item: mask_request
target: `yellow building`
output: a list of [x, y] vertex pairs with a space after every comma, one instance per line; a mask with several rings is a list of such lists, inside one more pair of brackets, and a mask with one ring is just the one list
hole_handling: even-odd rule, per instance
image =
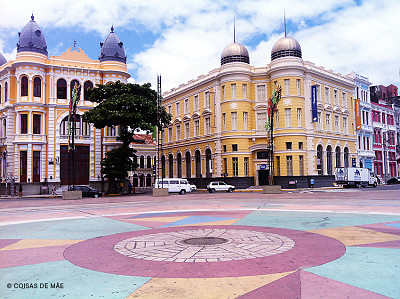
[[92, 60], [80, 48], [70, 47], [60, 56], [48, 56], [46, 41], [43, 33], [32, 15], [31, 19], [19, 35], [16, 59], [7, 62], [1, 54], [0, 61], [0, 144], [1, 158], [0, 175], [3, 182], [24, 182], [24, 191], [31, 193], [38, 193], [40, 184], [44, 182], [68, 184], [68, 155], [67, 146], [68, 142], [67, 125], [71, 92], [76, 82], [82, 87], [81, 97], [77, 107], [76, 130], [75, 172], [76, 184], [88, 184], [101, 180], [100, 162], [106, 151], [118, 145], [115, 128], [97, 129], [82, 119], [83, 113], [95, 105], [87, 99], [86, 89], [96, 85], [116, 81], [126, 82], [129, 77], [123, 45], [112, 28], [110, 33], [101, 45], [99, 60]]
[[[306, 187], [311, 177], [315, 178], [316, 186], [331, 185], [334, 181], [334, 167], [349, 165], [356, 158], [354, 122], [353, 95], [354, 84], [352, 79], [317, 66], [311, 62], [303, 61], [301, 47], [295, 39], [288, 37], [283, 37], [274, 44], [271, 53], [271, 63], [265, 66], [257, 67], [251, 65], [247, 49], [243, 45], [236, 43], [226, 46], [221, 55], [221, 66], [164, 94], [163, 105], [173, 116], [172, 123], [163, 132], [163, 154], [161, 161], [166, 177], [185, 177], [205, 187], [206, 182], [220, 177], [239, 188], [268, 184], [270, 151], [268, 149], [268, 133], [265, 127], [267, 119], [267, 101], [278, 84], [282, 87], [282, 98], [278, 106], [274, 121], [274, 147], [273, 154], [275, 183], [287, 188], [290, 182], [297, 182], [297, 187]], [[312, 97], [312, 85], [315, 92], [314, 103]], [[314, 123], [312, 112], [315, 108]]]

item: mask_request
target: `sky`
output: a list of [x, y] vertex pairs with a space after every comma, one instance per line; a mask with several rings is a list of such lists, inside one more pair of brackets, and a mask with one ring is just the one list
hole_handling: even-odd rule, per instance
[[400, 87], [400, 0], [257, 0], [85, 0], [19, 0], [9, 1], [1, 0], [0, 19], [0, 51], [8, 61], [15, 59], [18, 34], [29, 21], [32, 14], [45, 35], [49, 55], [59, 55], [75, 43], [92, 59], [98, 59], [100, 52], [100, 42], [104, 41], [113, 25], [115, 32], [123, 43], [127, 57], [128, 72], [132, 75], [130, 81], [141, 84], [150, 82], [155, 90], [157, 74], [162, 75], [162, 92], [167, 91], [219, 67], [221, 51], [234, 40], [234, 21], [236, 29], [236, 42], [243, 44], [249, 51], [251, 65], [258, 67], [266, 66], [270, 61], [271, 48], [278, 39], [284, 36], [284, 12], [286, 16], [287, 35], [294, 38], [300, 43], [304, 60], [309, 61], [337, 73], [348, 74], [353, 71], [367, 77], [373, 85], [386, 85], [393, 84]]

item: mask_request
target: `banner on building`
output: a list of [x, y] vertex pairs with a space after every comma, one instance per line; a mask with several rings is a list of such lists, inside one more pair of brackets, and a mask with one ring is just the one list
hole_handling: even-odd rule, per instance
[[312, 122], [318, 122], [317, 105], [317, 85], [313, 85], [312, 87], [311, 85], [312, 97]]
[[355, 110], [356, 126], [356, 130], [360, 130], [361, 128], [361, 112], [360, 103], [360, 99], [355, 99]]

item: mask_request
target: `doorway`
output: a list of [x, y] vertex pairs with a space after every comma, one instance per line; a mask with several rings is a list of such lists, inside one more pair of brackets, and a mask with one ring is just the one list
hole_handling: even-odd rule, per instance
[[269, 170], [258, 170], [258, 176], [259, 182], [259, 186], [268, 185], [269, 185]]

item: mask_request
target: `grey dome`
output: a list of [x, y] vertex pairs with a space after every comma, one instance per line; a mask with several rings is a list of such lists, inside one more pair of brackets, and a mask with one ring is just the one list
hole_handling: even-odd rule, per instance
[[289, 37], [284, 37], [280, 39], [274, 44], [274, 45], [271, 51], [271, 61], [278, 58], [290, 56], [293, 57], [297, 57], [302, 58], [302, 54], [300, 45], [296, 39]]
[[238, 43], [233, 43], [224, 48], [226, 49], [222, 50], [221, 59], [221, 65], [232, 62], [243, 62], [249, 64], [250, 62], [249, 58], [249, 54], [246, 48], [242, 45]]
[[2, 54], [1, 52], [0, 54], [0, 66], [6, 63], [7, 63], [7, 61], [3, 55]]
[[114, 32], [114, 27], [111, 27], [111, 31], [107, 37], [104, 41], [100, 43], [101, 49], [100, 56], [99, 58], [100, 62], [107, 61], [117, 61], [121, 62], [126, 63], [126, 59], [125, 52], [123, 46], [123, 44], [118, 37]]
[[40, 28], [34, 20], [34, 16], [32, 14], [31, 19], [28, 23], [19, 34], [19, 41], [17, 44], [17, 53], [25, 51], [34, 52], [42, 54], [48, 56], [47, 46], [45, 38], [43, 33]]

